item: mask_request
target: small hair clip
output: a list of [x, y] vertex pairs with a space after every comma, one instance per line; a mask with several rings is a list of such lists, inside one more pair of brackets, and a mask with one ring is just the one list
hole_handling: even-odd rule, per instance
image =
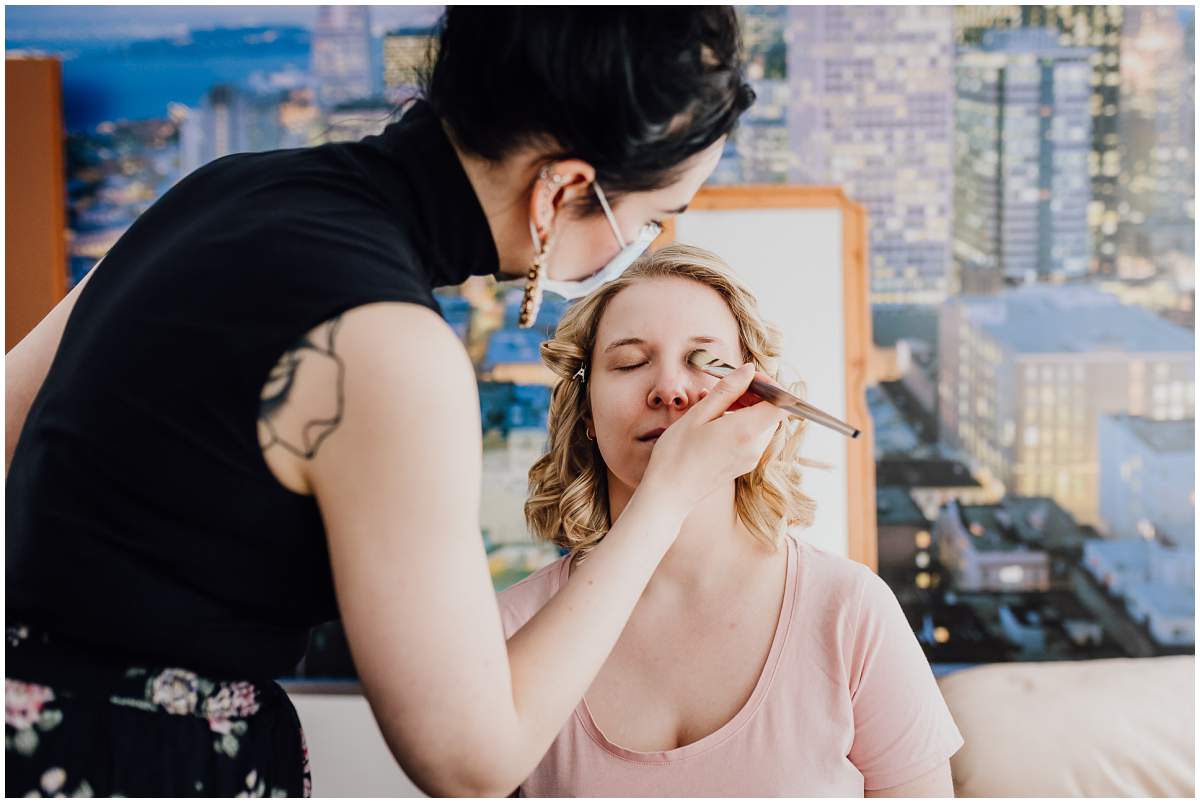
[[581, 363], [581, 364], [577, 372], [573, 375], [572, 379], [578, 379], [582, 381], [586, 381], [585, 363]]

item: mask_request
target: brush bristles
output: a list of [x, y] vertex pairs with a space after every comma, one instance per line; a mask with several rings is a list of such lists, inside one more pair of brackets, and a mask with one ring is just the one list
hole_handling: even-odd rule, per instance
[[704, 349], [697, 349], [689, 353], [688, 358], [688, 362], [699, 370], [704, 370], [713, 365], [721, 365], [720, 359]]

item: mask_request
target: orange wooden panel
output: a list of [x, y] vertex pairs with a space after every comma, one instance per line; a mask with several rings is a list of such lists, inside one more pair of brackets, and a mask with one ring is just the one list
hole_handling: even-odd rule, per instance
[[65, 295], [67, 279], [64, 153], [60, 61], [41, 57], [6, 57], [6, 215], [5, 270], [6, 352], [12, 349]]

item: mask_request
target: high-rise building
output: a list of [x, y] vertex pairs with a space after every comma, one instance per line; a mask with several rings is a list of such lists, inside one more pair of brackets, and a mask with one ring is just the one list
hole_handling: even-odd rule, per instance
[[997, 291], [1004, 283], [1082, 276], [1088, 272], [1091, 249], [1087, 214], [1091, 198], [1088, 162], [1091, 146], [1091, 74], [1089, 49], [1061, 47], [1056, 33], [1042, 28], [984, 32], [980, 47], [961, 50], [956, 68], [954, 227], [955, 289], [972, 293]]
[[872, 303], [939, 303], [947, 294], [952, 180], [954, 19], [951, 6], [869, 7], [793, 6], [788, 9], [787, 46], [787, 78], [791, 91], [788, 111], [794, 181], [841, 185], [851, 198], [867, 207], [870, 219], [870, 278]]
[[1127, 278], [1143, 278], [1162, 272], [1189, 273], [1194, 272], [1195, 180], [1194, 134], [1194, 55], [1186, 49], [1187, 32], [1176, 7], [1127, 7], [1122, 33], [1121, 92], [1119, 125], [1126, 156], [1120, 183], [1121, 238], [1119, 272]]
[[210, 89], [198, 107], [187, 110], [180, 126], [180, 174], [185, 175], [213, 160], [232, 153], [263, 151], [279, 148], [285, 135], [280, 120], [282, 93], [259, 94], [228, 85], [217, 85]]
[[788, 129], [788, 113], [790, 89], [787, 80], [787, 47], [784, 34], [788, 19], [786, 7], [778, 6], [747, 6], [738, 8], [747, 77], [756, 94], [755, 102], [742, 117], [726, 144], [722, 159], [709, 181], [714, 184], [780, 183], [789, 180], [793, 166]]
[[413, 94], [419, 85], [422, 72], [432, 55], [435, 44], [435, 31], [431, 28], [410, 28], [393, 29], [383, 37], [383, 73], [384, 93], [392, 100], [402, 100]]
[[1004, 484], [1010, 494], [1052, 497], [1082, 523], [1099, 525], [1099, 420], [1102, 415], [1124, 413], [1158, 420], [1186, 418], [1195, 401], [1194, 338], [1191, 332], [1141, 308], [1124, 305], [1107, 293], [1084, 287], [1037, 284], [986, 296], [960, 296], [942, 306], [939, 328], [939, 434], [948, 445], [960, 448], [978, 464], [973, 467], [982, 481], [988, 473]]
[[953, 9], [955, 33], [955, 40], [959, 45], [975, 46], [980, 44], [984, 32], [991, 30], [1000, 30], [1019, 27], [1022, 21], [1022, 5], [955, 5]]
[[279, 121], [283, 132], [279, 147], [284, 148], [303, 147], [309, 145], [320, 130], [320, 112], [315, 102], [315, 93], [310, 86], [285, 90], [279, 108]]
[[787, 47], [785, 33], [788, 20], [787, 8], [783, 6], [739, 6], [739, 23], [747, 75], [753, 80], [784, 80], [787, 76]]
[[1058, 33], [1059, 43], [1066, 47], [1090, 47], [1092, 143], [1089, 165], [1092, 199], [1088, 215], [1092, 241], [1091, 272], [1109, 275], [1116, 274], [1119, 218], [1119, 180], [1122, 170], [1122, 151], [1118, 123], [1120, 106], [1121, 34], [1125, 11], [1121, 5], [1084, 5], [1038, 6], [1021, 6], [1021, 22], [1024, 27], [1055, 29]]
[[1116, 273], [1120, 200], [1118, 182], [1122, 169], [1122, 148], [1117, 124], [1120, 106], [1121, 32], [1124, 10], [1120, 5], [1076, 6], [1064, 5], [960, 6], [954, 8], [956, 41], [968, 47], [979, 46], [986, 31], [1022, 28], [1048, 28], [1057, 31], [1059, 44], [1065, 47], [1090, 47], [1091, 84], [1092, 150], [1088, 162], [1092, 197], [1088, 212], [1092, 249], [1089, 259], [1089, 271], [1109, 275]]
[[737, 127], [727, 143], [722, 159], [710, 180], [715, 184], [741, 184], [782, 183], [788, 181], [794, 161], [790, 151], [787, 113], [789, 89], [786, 80], [750, 79], [756, 95], [755, 102], [740, 119]]
[[370, 97], [374, 91], [372, 64], [372, 47], [369, 6], [345, 6], [318, 6], [316, 23], [313, 30], [311, 48], [311, 70], [317, 90], [318, 104], [324, 109], [344, 103]]

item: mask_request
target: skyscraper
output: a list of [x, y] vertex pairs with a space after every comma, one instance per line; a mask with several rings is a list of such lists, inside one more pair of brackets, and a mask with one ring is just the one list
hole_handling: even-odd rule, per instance
[[786, 8], [779, 6], [746, 6], [738, 8], [747, 77], [756, 94], [756, 101], [742, 117], [726, 144], [722, 159], [709, 181], [715, 184], [780, 183], [789, 180], [794, 162], [791, 152], [788, 129], [789, 87], [787, 80], [787, 50], [785, 35], [788, 17]]
[[1037, 284], [1009, 290], [990, 296], [962, 296], [949, 300], [941, 309], [939, 328], [939, 394], [940, 436], [950, 445], [964, 449], [978, 463], [977, 469], [999, 479], [1011, 494], [1052, 497], [1081, 522], [1096, 525], [1099, 521], [1099, 417], [1120, 412], [1156, 420], [1188, 418], [1195, 402], [1194, 339], [1191, 332], [1138, 307], [1124, 305], [1106, 293], [1084, 287]]
[[280, 147], [285, 135], [280, 120], [280, 106], [284, 95], [278, 92], [260, 94], [228, 85], [218, 85], [211, 88], [197, 108], [188, 108], [180, 125], [180, 174], [185, 175], [213, 160], [232, 153], [263, 151]]
[[788, 181], [794, 162], [790, 149], [787, 113], [789, 89], [786, 80], [750, 79], [756, 95], [755, 102], [740, 119], [737, 127], [727, 143], [722, 159], [711, 180], [715, 184], [743, 184], [782, 183]]
[[984, 32], [981, 47], [962, 50], [956, 67], [954, 229], [954, 256], [957, 287], [964, 292], [992, 292], [1008, 282], [1086, 275], [1091, 252], [1087, 213], [1091, 197], [1088, 164], [1091, 142], [1091, 86], [1090, 49], [1061, 47], [1056, 34], [1043, 28]]
[[955, 40], [959, 45], [977, 46], [982, 40], [983, 33], [987, 31], [1020, 27], [1022, 20], [1022, 5], [955, 5], [953, 9], [955, 30]]
[[403, 28], [392, 30], [385, 35], [383, 43], [383, 68], [384, 90], [389, 99], [398, 101], [413, 93], [419, 84], [421, 70], [431, 55], [435, 41], [433, 28]]
[[954, 27], [951, 7], [846, 7], [794, 6], [789, 8], [787, 79], [790, 87], [789, 128], [793, 161], [793, 181], [841, 185], [852, 199], [866, 206], [870, 217], [870, 274], [872, 303], [939, 303], [947, 294], [952, 173], [953, 45]]
[[1187, 34], [1176, 7], [1128, 7], [1122, 41], [1120, 129], [1127, 156], [1120, 187], [1121, 235], [1120, 273], [1130, 278], [1143, 278], [1165, 270], [1186, 273], [1194, 272], [1194, 175], [1194, 63], [1185, 50]]
[[1092, 243], [1090, 271], [1106, 275], [1115, 275], [1117, 262], [1119, 211], [1119, 180], [1122, 170], [1118, 117], [1120, 109], [1121, 33], [1125, 10], [1121, 5], [1084, 5], [1041, 6], [1021, 6], [1021, 22], [1024, 27], [1056, 29], [1062, 46], [1090, 47], [1091, 87], [1092, 148], [1089, 160], [1092, 199], [1088, 214]]
[[372, 61], [369, 6], [319, 6], [313, 31], [311, 49], [311, 69], [317, 89], [318, 104], [323, 108], [329, 108], [339, 104], [370, 97], [374, 91]]

